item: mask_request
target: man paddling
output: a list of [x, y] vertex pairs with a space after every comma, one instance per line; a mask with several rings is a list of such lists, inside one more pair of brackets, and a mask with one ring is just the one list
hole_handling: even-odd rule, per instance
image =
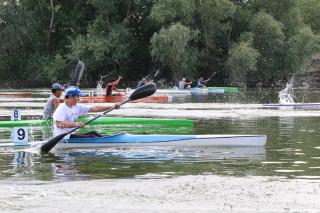
[[201, 77], [197, 80], [196, 85], [196, 87], [200, 88], [205, 87], [207, 86], [205, 84], [209, 81], [210, 81], [212, 77], [217, 73], [215, 72], [213, 72], [210, 77], [206, 80], [203, 80], [203, 77]]
[[192, 83], [190, 80], [190, 82], [185, 79], [187, 78], [182, 78], [182, 79], [179, 83], [179, 89], [183, 89], [190, 88]]
[[58, 83], [54, 83], [51, 88], [51, 91], [52, 93], [48, 99], [45, 105], [43, 114], [43, 118], [46, 119], [51, 119], [54, 112], [62, 101], [60, 98], [64, 90], [62, 86]]
[[111, 82], [106, 85], [106, 96], [111, 96], [113, 91], [122, 92], [127, 92], [123, 89], [118, 89], [117, 86], [122, 78], [122, 76], [119, 76], [117, 80], [111, 80]]
[[201, 88], [206, 87], [206, 85], [205, 84], [211, 79], [203, 80], [203, 77], [200, 77], [197, 81], [196, 83], [196, 87]]
[[[92, 106], [77, 104], [80, 96], [86, 96], [80, 90], [77, 86], [69, 86], [65, 92], [65, 99], [64, 103], [60, 104], [56, 110], [53, 115], [54, 135], [56, 136], [67, 132], [76, 127], [82, 127], [86, 125], [82, 122], [76, 122], [78, 117], [85, 114], [89, 112], [100, 112], [105, 111], [113, 107], [107, 106]], [[73, 138], [83, 138], [102, 137], [97, 131], [92, 131], [84, 134], [71, 134], [70, 137]], [[121, 106], [119, 104], [115, 104], [115, 108], [117, 109]]]

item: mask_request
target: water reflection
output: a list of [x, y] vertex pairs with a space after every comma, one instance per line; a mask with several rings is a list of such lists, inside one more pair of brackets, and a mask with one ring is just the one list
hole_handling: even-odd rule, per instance
[[[41, 160], [37, 155], [22, 151], [14, 152], [12, 162], [12, 167], [5, 172], [10, 176], [41, 178], [51, 178], [64, 180], [71, 179], [106, 178], [126, 178], [138, 176], [143, 177], [150, 173], [159, 174], [182, 175], [212, 173], [217, 174], [225, 174], [227, 169], [229, 174], [241, 174], [244, 172], [254, 173], [255, 165], [266, 159], [266, 149], [263, 147], [229, 148], [215, 148], [211, 147], [203, 148], [185, 148], [177, 147], [173, 148], [153, 147], [135, 148], [113, 148], [93, 150], [72, 150], [41, 156]], [[248, 169], [247, 171], [241, 171], [235, 167], [244, 167]], [[227, 168], [220, 170], [222, 166]]]

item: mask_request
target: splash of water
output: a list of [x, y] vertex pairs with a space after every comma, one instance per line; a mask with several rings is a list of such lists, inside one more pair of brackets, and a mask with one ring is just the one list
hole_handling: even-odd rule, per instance
[[103, 86], [102, 88], [103, 82], [103, 78], [107, 77], [105, 76], [101, 76], [99, 81], [97, 83], [96, 92], [97, 96], [103, 96], [105, 94], [104, 91]]
[[282, 104], [287, 104], [294, 103], [293, 87], [294, 83], [294, 77], [292, 77], [286, 85], [286, 87], [282, 90], [279, 92], [279, 103]]

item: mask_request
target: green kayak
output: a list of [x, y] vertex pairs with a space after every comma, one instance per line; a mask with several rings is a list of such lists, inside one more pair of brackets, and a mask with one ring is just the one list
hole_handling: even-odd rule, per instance
[[239, 92], [239, 88], [237, 87], [208, 87], [209, 90], [224, 90], [225, 93], [230, 92], [230, 93], [235, 92]]
[[[117, 117], [101, 117], [96, 120], [88, 124], [89, 125], [126, 125], [130, 124], [147, 125], [155, 125], [178, 126], [193, 126], [193, 122], [192, 120], [184, 119], [173, 119], [139, 118], [133, 118], [127, 117], [129, 118]], [[45, 126], [52, 125], [52, 120], [22, 120], [18, 121], [0, 121], [0, 127], [13, 127], [34, 126]], [[85, 122], [89, 120], [94, 117], [82, 117], [77, 120], [80, 121]]]

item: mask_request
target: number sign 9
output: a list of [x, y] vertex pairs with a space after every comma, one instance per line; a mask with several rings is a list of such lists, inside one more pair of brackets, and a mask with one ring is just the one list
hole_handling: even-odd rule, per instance
[[28, 128], [24, 127], [17, 127], [13, 128], [13, 140], [16, 145], [24, 145], [28, 143]]

